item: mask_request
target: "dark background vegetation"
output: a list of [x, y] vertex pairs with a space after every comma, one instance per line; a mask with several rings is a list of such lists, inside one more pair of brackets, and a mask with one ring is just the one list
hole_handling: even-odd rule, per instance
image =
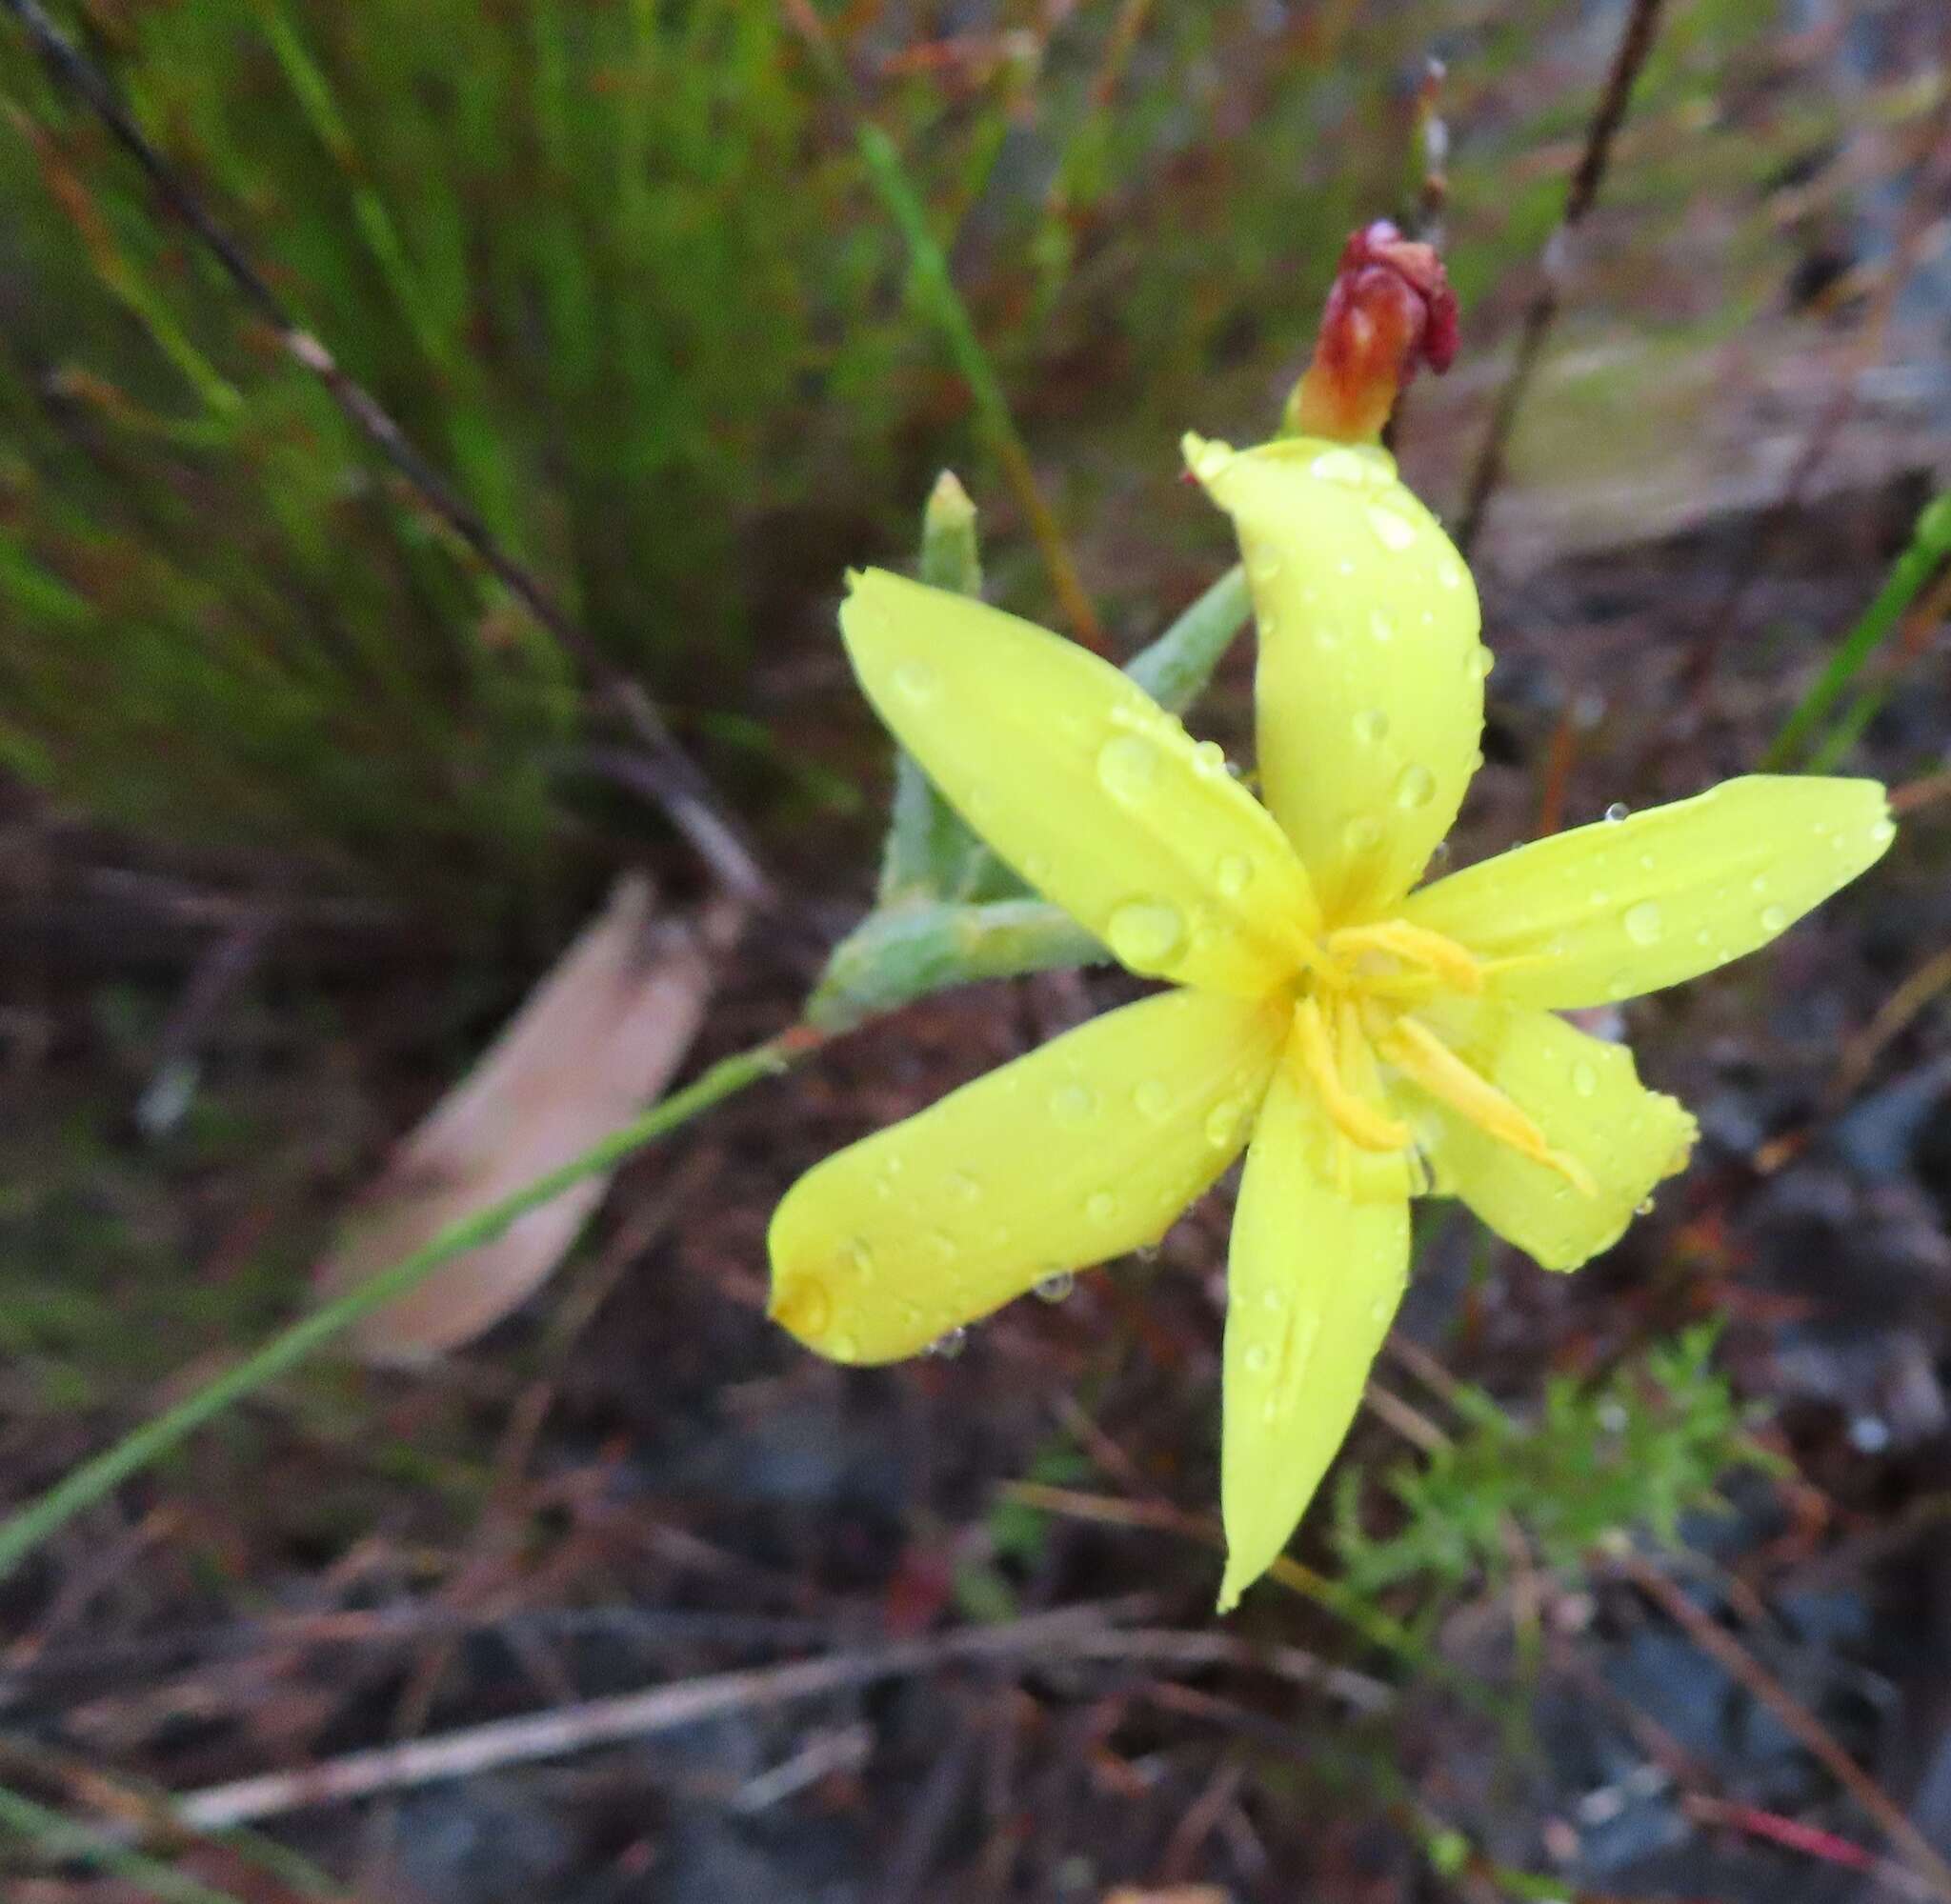
[[[0, 1584], [0, 1775], [50, 1805], [140, 1824], [153, 1789], [185, 1790], [593, 1696], [912, 1640], [903, 1673], [789, 1703], [766, 1678], [690, 1728], [272, 1822], [307, 1867], [205, 1838], [150, 1844], [174, 1876], [103, 1873], [52, 1836], [0, 1827], [0, 1885], [25, 1904], [175, 1897], [894, 1904], [902, 1899], [1826, 1898], [1950, 1895], [1951, 1609], [1946, 941], [1944, 590], [1927, 587], [1862, 681], [1889, 694], [1846, 764], [1906, 790], [1899, 845], [1869, 878], [1760, 960], [1627, 1014], [1643, 1072], [1701, 1113], [1696, 1166], [1604, 1263], [1555, 1279], [1438, 1212], [1394, 1358], [1289, 1576], [1211, 1621], [1222, 1210], [1197, 1210], [1157, 1254], [986, 1325], [959, 1359], [855, 1374], [812, 1362], [762, 1321], [765, 1220], [798, 1169], [1116, 996], [1114, 980], [1060, 974], [918, 1004], [635, 1163], [561, 1278], [482, 1344], [411, 1379], [322, 1363], [241, 1407]], [[1221, 520], [1176, 480], [1177, 432], [1268, 433], [1351, 224], [1418, 206], [1417, 88], [1438, 56], [1451, 153], [1441, 235], [1464, 309], [1463, 359], [1403, 412], [1404, 472], [1454, 513], [1511, 364], [1626, 10], [1599, 0], [1021, 0], [821, 6], [850, 91], [809, 51], [804, 12], [765, 0], [88, 0], [53, 9], [298, 313], [663, 712], [762, 844], [788, 903], [724, 972], [698, 1059], [778, 1032], [869, 897], [886, 761], [831, 635], [841, 570], [908, 557], [920, 498], [952, 465], [980, 503], [993, 600], [1056, 621], [1036, 543], [854, 141], [863, 112], [900, 148], [1114, 652], [1135, 650], [1230, 561]], [[701, 875], [656, 809], [618, 781], [592, 678], [352, 430], [0, 14], [0, 1490], [17, 1505], [291, 1315], [344, 1204], [628, 866], [685, 902]], [[1475, 551], [1498, 670], [1464, 854], [1749, 769], [1871, 598], [1944, 474], [1951, 419], [1951, 65], [1935, 0], [1670, 0], [1594, 210], [1560, 254], [1563, 298]], [[1231, 744], [1249, 730], [1243, 651], [1201, 716]]]

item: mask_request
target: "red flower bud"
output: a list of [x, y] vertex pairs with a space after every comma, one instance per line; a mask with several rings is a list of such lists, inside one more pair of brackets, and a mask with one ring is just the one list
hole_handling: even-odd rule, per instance
[[1405, 239], [1392, 223], [1378, 221], [1353, 234], [1346, 245], [1326, 305], [1313, 362], [1288, 402], [1286, 422], [1291, 431], [1350, 442], [1367, 442], [1378, 438], [1398, 394], [1423, 362], [1439, 374], [1452, 363], [1458, 344], [1458, 309], [1438, 254], [1431, 245]]

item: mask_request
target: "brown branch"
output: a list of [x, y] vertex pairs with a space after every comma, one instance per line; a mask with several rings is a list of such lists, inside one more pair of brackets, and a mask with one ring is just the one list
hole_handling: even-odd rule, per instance
[[1571, 181], [1563, 211], [1540, 260], [1541, 280], [1525, 312], [1514, 363], [1500, 393], [1468, 483], [1456, 541], [1467, 555], [1478, 535], [1491, 499], [1502, 480], [1510, 439], [1536, 371], [1544, 341], [1560, 309], [1566, 262], [1573, 239], [1596, 200], [1633, 90], [1656, 40], [1664, 0], [1633, 0], [1606, 80], [1587, 128], [1582, 154]]
[[680, 747], [642, 687], [609, 661], [592, 635], [563, 609], [537, 576], [506, 550], [483, 518], [420, 451], [377, 399], [349, 373], [279, 295], [239, 242], [219, 223], [191, 186], [149, 140], [121, 102], [109, 79], [62, 31], [36, 0], [2, 0], [55, 80], [80, 100], [142, 169], [163, 203], [214, 257], [244, 300], [274, 332], [287, 355], [320, 381], [348, 419], [487, 569], [583, 669], [644, 752], [642, 783], [728, 891], [755, 903], [770, 897], [770, 886], [738, 821], [723, 807], [703, 772]]

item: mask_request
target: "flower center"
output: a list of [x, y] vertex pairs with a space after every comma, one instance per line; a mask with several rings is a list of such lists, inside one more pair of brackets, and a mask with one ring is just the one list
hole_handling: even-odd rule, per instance
[[1596, 1185], [1581, 1162], [1554, 1148], [1535, 1121], [1416, 1015], [1414, 1007], [1442, 992], [1481, 994], [1488, 972], [1496, 969], [1454, 940], [1398, 918], [1332, 931], [1301, 979], [1293, 1023], [1292, 1051], [1336, 1130], [1336, 1174], [1346, 1189], [1356, 1167], [1350, 1150], [1405, 1156], [1413, 1178], [1421, 1176], [1411, 1126], [1391, 1104], [1384, 1070], [1409, 1081], [1496, 1140], [1560, 1174], [1584, 1194], [1596, 1194]]

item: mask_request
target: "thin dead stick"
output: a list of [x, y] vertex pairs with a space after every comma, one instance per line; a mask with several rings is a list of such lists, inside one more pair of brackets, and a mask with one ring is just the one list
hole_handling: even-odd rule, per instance
[[193, 1831], [213, 1831], [309, 1808], [452, 1779], [662, 1733], [727, 1712], [776, 1705], [960, 1663], [1050, 1657], [1108, 1663], [1227, 1664], [1266, 1671], [1290, 1681], [1320, 1686], [1358, 1711], [1373, 1712], [1393, 1698], [1388, 1687], [1357, 1673], [1331, 1667], [1297, 1647], [1257, 1649], [1230, 1635], [1204, 1632], [1117, 1628], [1116, 1621], [1133, 1610], [1129, 1601], [1040, 1614], [1001, 1627], [960, 1630], [936, 1637], [769, 1668], [730, 1673], [574, 1705], [336, 1758], [300, 1771], [267, 1774], [187, 1794], [172, 1807], [175, 1822]]
[[1573, 175], [1562, 214], [1540, 261], [1541, 280], [1525, 312], [1512, 370], [1500, 392], [1468, 485], [1456, 541], [1467, 555], [1478, 534], [1492, 496], [1502, 480], [1510, 438], [1537, 370], [1543, 343], [1559, 311], [1572, 241], [1597, 197], [1635, 85], [1651, 51], [1660, 21], [1664, 0], [1633, 0], [1606, 79], [1587, 129], [1581, 158]]
[[1939, 1899], [1951, 1899], [1951, 1866], [1929, 1843], [1909, 1817], [1819, 1722], [1740, 1642], [1666, 1576], [1636, 1554], [1624, 1553], [1619, 1560], [1626, 1575], [1705, 1652], [1765, 1707], [1880, 1825], [1895, 1847]]
[[1826, 1096], [1832, 1105], [1841, 1105], [1862, 1086], [1884, 1050], [1951, 984], [1951, 947], [1937, 952], [1904, 979], [1881, 1004], [1864, 1030], [1846, 1046]]
[[380, 403], [350, 374], [281, 298], [238, 241], [217, 222], [197, 192], [140, 130], [105, 74], [67, 37], [36, 0], [2, 0], [57, 82], [78, 97], [141, 168], [161, 201], [211, 252], [246, 302], [272, 329], [287, 355], [322, 382], [343, 413], [529, 612], [586, 671], [643, 750], [641, 781], [727, 890], [756, 904], [770, 897], [770, 885], [739, 822], [720, 803], [705, 775], [676, 741], [642, 687], [609, 662], [593, 637], [565, 611], [534, 574], [509, 553], [481, 516], [417, 449]]

